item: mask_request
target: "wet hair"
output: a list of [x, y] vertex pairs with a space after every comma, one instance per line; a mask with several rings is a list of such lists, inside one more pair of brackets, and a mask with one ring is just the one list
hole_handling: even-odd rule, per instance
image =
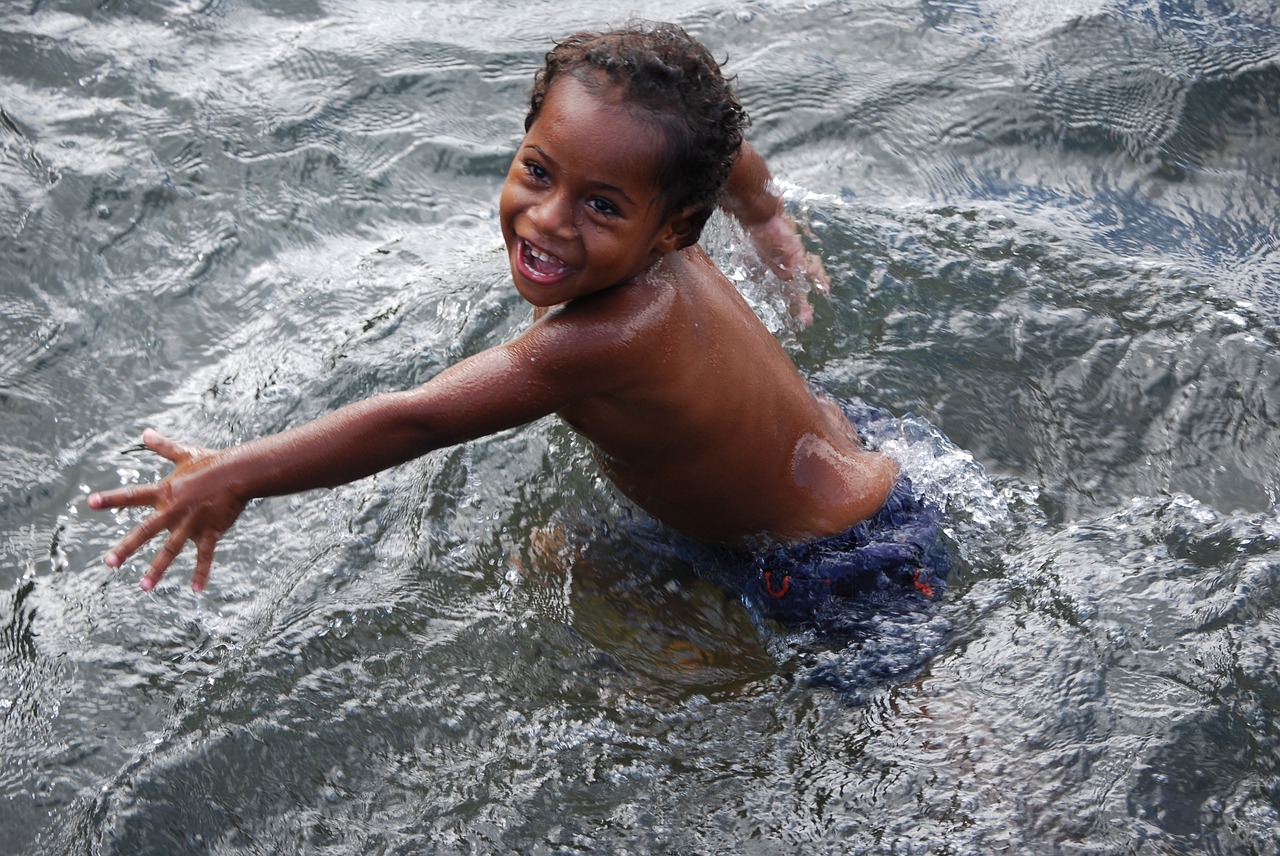
[[560, 76], [568, 74], [596, 93], [611, 85], [620, 88], [625, 106], [658, 130], [666, 141], [666, 150], [659, 157], [656, 179], [665, 217], [693, 207], [683, 247], [697, 241], [736, 158], [749, 120], [715, 59], [705, 47], [676, 25], [633, 23], [624, 28], [600, 33], [578, 32], [563, 39], [546, 55], [544, 66], [536, 73], [525, 126], [527, 133], [539, 115], [550, 87]]

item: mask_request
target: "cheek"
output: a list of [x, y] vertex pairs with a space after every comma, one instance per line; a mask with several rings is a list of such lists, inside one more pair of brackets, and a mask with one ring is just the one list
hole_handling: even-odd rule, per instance
[[510, 221], [517, 208], [518, 193], [509, 179], [504, 185], [499, 198], [499, 220], [504, 233], [506, 235], [510, 227]]

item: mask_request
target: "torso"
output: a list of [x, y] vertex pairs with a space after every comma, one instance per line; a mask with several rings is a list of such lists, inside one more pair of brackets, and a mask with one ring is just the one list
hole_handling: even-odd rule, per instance
[[560, 411], [560, 416], [593, 443], [599, 462], [621, 491], [647, 511], [687, 535], [725, 543], [746, 544], [763, 537], [784, 542], [799, 542], [840, 532], [873, 514], [883, 503], [898, 476], [893, 462], [864, 448], [835, 403], [817, 398], [780, 345], [733, 286], [697, 246], [670, 255], [611, 298], [635, 303], [620, 310], [629, 318], [626, 379], [615, 390], [586, 398]]

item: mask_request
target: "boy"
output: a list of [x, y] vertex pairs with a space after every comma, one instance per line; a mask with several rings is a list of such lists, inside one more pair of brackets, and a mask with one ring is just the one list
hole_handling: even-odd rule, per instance
[[[114, 568], [166, 529], [170, 533], [140, 584], [152, 589], [189, 540], [196, 545], [195, 591], [206, 585], [216, 544], [251, 499], [349, 482], [438, 449], [556, 414], [590, 441], [601, 467], [622, 493], [659, 520], [686, 535], [763, 555], [843, 533], [881, 511], [892, 491], [907, 505], [892, 461], [863, 447], [853, 427], [834, 403], [817, 397], [775, 339], [695, 241], [718, 200], [744, 224], [766, 260], [790, 280], [804, 267], [822, 285], [821, 267], [808, 260], [757, 153], [741, 139], [747, 118], [707, 50], [674, 25], [576, 35], [556, 46], [536, 78], [524, 136], [501, 192], [500, 220], [516, 290], [535, 308], [533, 324], [518, 338], [457, 363], [415, 390], [379, 395], [292, 430], [219, 451], [183, 446], [148, 429], [143, 442], [177, 466], [161, 482], [93, 494], [91, 509], [151, 505], [155, 512], [105, 555]], [[785, 596], [792, 576], [765, 569], [760, 582], [773, 598]]]

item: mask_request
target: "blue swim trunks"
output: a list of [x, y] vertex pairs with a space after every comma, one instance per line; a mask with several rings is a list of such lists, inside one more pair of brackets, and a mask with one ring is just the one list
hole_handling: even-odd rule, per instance
[[[886, 600], [901, 603], [903, 598], [923, 604], [941, 597], [952, 564], [942, 527], [942, 510], [917, 495], [905, 474], [898, 480], [881, 509], [870, 518], [838, 534], [802, 544], [779, 547], [754, 555], [754, 583], [747, 586], [746, 596], [768, 616], [789, 624], [821, 624], [830, 611], [854, 601], [865, 604]], [[841, 402], [854, 427], [861, 429], [867, 420], [885, 418], [888, 414], [860, 403]]]

